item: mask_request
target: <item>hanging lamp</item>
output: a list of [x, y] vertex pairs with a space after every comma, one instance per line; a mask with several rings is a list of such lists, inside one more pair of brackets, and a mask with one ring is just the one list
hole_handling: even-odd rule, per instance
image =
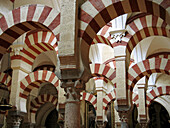
[[5, 111], [12, 109], [12, 105], [7, 103], [6, 99], [4, 99], [2, 98], [0, 105], [0, 110]]

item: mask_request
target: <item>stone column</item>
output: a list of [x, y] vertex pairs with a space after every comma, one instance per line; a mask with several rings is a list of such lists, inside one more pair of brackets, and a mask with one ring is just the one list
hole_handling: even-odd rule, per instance
[[145, 94], [146, 96], [146, 79], [144, 76], [138, 83], [137, 85], [138, 89], [139, 102], [138, 113], [138, 120], [142, 128], [145, 128], [147, 124], [147, 115], [146, 104], [145, 100], [146, 102]]
[[[60, 27], [61, 30], [60, 35], [61, 43], [59, 43], [58, 47], [59, 51], [60, 67], [61, 71], [63, 69], [76, 69], [78, 65], [77, 61], [78, 59], [78, 55], [75, 54], [79, 53], [77, 51], [78, 45], [77, 41], [78, 35], [78, 0], [62, 0], [61, 3], [61, 14]], [[63, 73], [68, 72], [65, 70], [61, 72]], [[68, 73], [65, 74], [68, 75]]]
[[65, 93], [66, 98], [65, 111], [65, 121], [64, 128], [80, 128], [80, 93], [82, 90], [84, 86], [82, 81], [80, 80], [67, 80], [61, 83], [62, 84], [61, 86], [65, 89], [66, 95]]
[[0, 112], [0, 128], [2, 128], [4, 125], [4, 121], [5, 113], [7, 112], [1, 111]]
[[59, 121], [61, 125], [64, 123], [64, 119], [63, 116], [64, 118], [65, 108], [65, 104], [66, 100], [65, 95], [64, 97], [65, 92], [63, 88], [62, 89], [60, 85], [58, 88], [59, 92], [58, 90], [58, 103], [57, 107], [59, 114]]
[[97, 118], [96, 116], [97, 126], [100, 128], [104, 128], [105, 126], [105, 121], [107, 121], [107, 118], [103, 110], [103, 98], [106, 94], [107, 86], [105, 82], [104, 83], [104, 78], [98, 78], [100, 79], [96, 79], [95, 82], [96, 89], [97, 93], [97, 109], [96, 114]]
[[[32, 119], [36, 117], [32, 116], [30, 111], [26, 111], [28, 112], [25, 114], [27, 114], [24, 118], [24, 122], [23, 127], [26, 128], [34, 128], [35, 124], [35, 119]], [[37, 93], [32, 93], [28, 96], [27, 101], [27, 110], [30, 110], [31, 108], [31, 101], [37, 97], [36, 94]]]
[[119, 117], [120, 122], [121, 120], [121, 128], [128, 128], [128, 123], [127, 125], [128, 119], [129, 111], [118, 111]]
[[24, 128], [34, 128], [35, 126], [35, 124], [33, 123], [27, 122], [29, 123], [24, 123]]
[[125, 107], [129, 105], [128, 102], [128, 93], [126, 85], [127, 84], [126, 81], [126, 47], [124, 46], [118, 46], [114, 48], [115, 57], [116, 65], [116, 89], [117, 105], [121, 107], [123, 107], [121, 106]]
[[16, 110], [16, 108], [11, 109], [13, 110], [9, 110], [7, 118], [7, 128], [19, 128], [23, 119], [23, 116], [22, 118], [21, 113]]
[[130, 108], [130, 100], [127, 87], [126, 76], [126, 66], [127, 68], [126, 61], [126, 47], [124, 46], [118, 46], [114, 48], [115, 57], [116, 65], [116, 96], [117, 106], [115, 107], [119, 114], [120, 118], [121, 122], [122, 120], [121, 127], [124, 128], [128, 126], [127, 123], [127, 114]]
[[[60, 80], [79, 79], [83, 80], [87, 82], [91, 75], [91, 73], [89, 67], [89, 63], [87, 67], [85, 67], [83, 63], [85, 60], [82, 60], [81, 55], [79, 38], [78, 37], [79, 20], [78, 19], [78, 0], [62, 0], [61, 2], [60, 27], [61, 32], [60, 33], [60, 42], [62, 42], [58, 44], [58, 58], [59, 58], [56, 74]], [[86, 61], [88, 64], [89, 62]]]
[[[7, 118], [7, 123], [7, 127], [12, 128], [19, 128], [20, 125], [22, 120], [21, 111], [24, 112], [26, 112], [26, 99], [24, 103], [25, 104], [21, 104], [21, 101], [19, 96], [20, 92], [20, 81], [30, 72], [27, 70], [27, 66], [22, 62], [20, 54], [20, 51], [22, 46], [15, 46], [15, 48], [12, 47], [12, 52], [10, 53], [11, 59], [11, 67], [13, 71], [12, 74], [11, 90], [10, 95], [10, 99], [9, 103], [13, 106], [12, 110], [9, 110]], [[16, 50], [16, 49], [20, 49], [20, 50]]]
[[[26, 106], [24, 106], [20, 107], [20, 100], [19, 96], [20, 90], [20, 82], [29, 72], [29, 70], [27, 70], [27, 66], [25, 65], [24, 64], [21, 59], [20, 52], [16, 54], [14, 51], [14, 50], [12, 50], [13, 52], [10, 53], [11, 59], [11, 68], [13, 69], [12, 76], [11, 90], [10, 97], [10, 104], [15, 107], [18, 109], [16, 110], [20, 110], [20, 108], [23, 109], [21, 108], [26, 108]], [[25, 112], [27, 111], [25, 110], [24, 110]]]

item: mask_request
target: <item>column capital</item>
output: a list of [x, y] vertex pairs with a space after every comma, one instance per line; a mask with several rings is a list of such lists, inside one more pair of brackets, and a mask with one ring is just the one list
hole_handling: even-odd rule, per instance
[[120, 121], [123, 122], [127, 123], [128, 121], [128, 119], [129, 111], [118, 111]]
[[83, 91], [85, 86], [83, 81], [81, 80], [66, 80], [61, 82], [61, 87], [64, 88], [65, 92], [66, 92], [65, 97], [66, 95], [66, 102], [73, 102], [81, 100], [80, 99], [80, 92]]
[[[80, 92], [84, 89], [85, 85], [84, 87], [84, 82], [78, 79], [79, 80], [71, 79], [70, 80], [66, 80], [62, 81], [61, 86], [62, 87], [63, 87], [66, 93], [65, 95], [66, 99], [65, 110], [65, 122], [64, 127], [67, 128], [79, 128], [80, 126]], [[74, 119], [73, 117], [74, 114]], [[71, 119], [71, 123], [70, 121]]]
[[7, 121], [8, 127], [20, 128], [19, 127], [21, 124], [22, 119], [23, 121], [23, 116], [22, 116], [18, 114], [13, 114], [16, 112], [13, 113], [12, 111], [12, 115], [10, 112], [9, 115], [7, 117]]
[[114, 30], [109, 32], [109, 35], [110, 33], [112, 40], [114, 38], [117, 43], [122, 41], [122, 38], [126, 35], [126, 31], [128, 31], [124, 28], [116, 30]]
[[22, 119], [22, 117], [18, 115], [14, 115], [13, 117], [12, 115], [12, 125], [18, 127], [20, 126]]
[[61, 81], [61, 86], [62, 88], [66, 88], [70, 87], [75, 88], [78, 92], [78, 90], [82, 91], [84, 89], [85, 85], [84, 86], [85, 82], [79, 79], [75, 80], [76, 79], [71, 79], [69, 80], [65, 80]]
[[25, 45], [22, 44], [14, 44], [16, 45], [12, 45], [10, 46], [14, 55], [20, 55], [20, 51], [23, 50], [23, 46]]

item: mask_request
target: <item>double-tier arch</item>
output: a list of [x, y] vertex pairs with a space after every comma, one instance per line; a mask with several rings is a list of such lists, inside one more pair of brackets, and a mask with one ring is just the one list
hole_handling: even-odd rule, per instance
[[170, 20], [167, 20], [170, 18], [166, 4], [165, 5], [166, 1], [165, 0], [160, 2], [156, 1], [152, 1], [140, 0], [141, 1], [131, 0], [115, 1], [111, 0], [103, 1], [105, 0], [100, 0], [96, 2], [95, 0], [89, 0], [91, 1], [86, 1], [80, 8], [81, 12], [79, 17], [80, 21], [80, 34], [81, 47], [82, 57], [84, 64], [84, 65], [88, 67], [89, 49], [90, 46], [98, 31], [105, 25], [110, 21], [115, 18], [119, 16], [127, 13], [136, 12], [150, 13], [151, 14], [162, 18], [165, 22], [169, 24], [170, 22]]
[[[25, 41], [25, 43], [22, 51], [21, 52], [20, 58], [23, 62], [26, 66], [27, 65], [28, 70], [31, 71], [33, 67], [32, 66], [37, 56], [44, 52], [49, 51], [55, 51], [56, 53], [56, 57], [58, 54], [58, 49], [57, 40], [54, 34], [50, 31], [40, 30], [41, 31], [37, 31], [26, 36]], [[10, 58], [15, 59], [16, 57], [16, 56], [14, 55]], [[17, 57], [17, 59], [18, 57], [17, 55]]]
[[54, 105], [56, 109], [58, 102], [57, 96], [56, 98], [55, 96], [48, 94], [43, 94], [45, 95], [40, 95], [33, 100], [31, 101], [30, 106], [31, 119], [31, 123], [36, 123], [36, 119], [34, 118], [36, 118], [36, 114], [40, 107], [46, 103], [50, 103]]
[[110, 102], [115, 100], [116, 98], [116, 90], [114, 88], [112, 91], [103, 98], [103, 111], [107, 110], [107, 107]]
[[53, 72], [45, 70], [39, 70], [34, 72], [33, 72], [29, 74], [22, 80], [21, 79], [20, 86], [21, 90], [20, 93], [20, 97], [25, 98], [23, 99], [27, 99], [27, 98], [29, 94], [32, 90], [34, 88], [39, 88], [40, 84], [45, 81], [48, 82], [49, 82], [55, 86], [57, 89], [58, 85], [58, 81], [59, 82], [58, 78]]
[[170, 69], [170, 60], [168, 59], [162, 58], [158, 58], [152, 57], [154, 58], [143, 60], [145, 61], [139, 62], [133, 66], [128, 70], [128, 87], [131, 91], [131, 93], [135, 85], [141, 78], [145, 76], [149, 77], [152, 73], [161, 73], [168, 74], [169, 76], [170, 72], [169, 73]]
[[146, 98], [146, 103], [147, 107], [149, 107], [153, 100], [157, 98], [158, 97], [162, 96], [163, 95], [170, 95], [170, 86], [168, 85], [166, 86], [162, 86], [154, 88], [148, 92], [147, 91]]
[[104, 77], [108, 79], [113, 83], [111, 84], [113, 84], [117, 83], [115, 82], [116, 74], [116, 70], [112, 68], [111, 67], [104, 64], [95, 63], [94, 65], [93, 63], [91, 64], [90, 65], [91, 72], [93, 77], [99, 76], [100, 77]]
[[[127, 44], [126, 52], [127, 56], [127, 62], [129, 62], [130, 62], [130, 57], [131, 53], [137, 44], [144, 39], [151, 36], [157, 36], [170, 37], [170, 30], [169, 32], [170, 27], [166, 22], [159, 17], [151, 15], [146, 15], [146, 16], [135, 19], [134, 21], [127, 25], [126, 30], [127, 28], [128, 34], [124, 37], [122, 39], [122, 43], [123, 41], [126, 45]], [[130, 64], [128, 63], [127, 67]]]
[[83, 92], [81, 93], [82, 97], [81, 95], [80, 100], [88, 101], [88, 102], [92, 104], [96, 111], [97, 109], [97, 100], [96, 96], [90, 93], [86, 92]]
[[96, 36], [93, 40], [92, 44], [95, 44], [100, 43], [105, 44], [111, 47], [112, 47], [112, 45], [110, 41], [108, 41], [110, 40], [101, 35], [96, 35]]
[[39, 88], [43, 82], [48, 82], [52, 84], [56, 87], [57, 91], [58, 91], [59, 80], [55, 74], [53, 72], [45, 70], [39, 70], [34, 72], [33, 72], [29, 74], [23, 79], [21, 80], [20, 85], [20, 95], [19, 93], [20, 99], [20, 105], [24, 105], [20, 109], [25, 112], [26, 110], [26, 102], [29, 95], [31, 91], [35, 88]]
[[47, 6], [36, 4], [38, 5], [26, 5], [18, 8], [11, 11], [6, 15], [0, 18], [0, 47], [1, 45], [0, 58], [1, 58], [11, 44], [19, 37], [26, 32], [31, 31], [29, 30], [41, 29], [50, 30], [53, 32], [57, 39], [58, 39], [59, 35], [60, 17], [60, 12]]

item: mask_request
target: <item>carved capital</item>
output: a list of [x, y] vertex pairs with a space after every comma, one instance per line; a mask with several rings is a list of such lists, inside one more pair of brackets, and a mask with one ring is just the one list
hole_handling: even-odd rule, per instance
[[12, 50], [13, 53], [14, 51], [14, 55], [20, 55], [20, 51], [23, 50], [23, 45], [22, 44], [18, 44], [16, 45], [12, 45], [10, 46]]
[[17, 128], [18, 127], [19, 128], [20, 124], [21, 125], [23, 118], [23, 116], [20, 111], [17, 110], [16, 107], [13, 107], [12, 109], [8, 111], [7, 122], [7, 127], [12, 128], [10, 127], [14, 128], [13, 127]]
[[120, 121], [123, 122], [127, 123], [128, 121], [129, 111], [118, 111]]
[[71, 101], [69, 102], [74, 101], [79, 101], [80, 99], [80, 92], [83, 91], [83, 90], [85, 86], [84, 87], [84, 82], [80, 80], [66, 80], [68, 81], [64, 81], [61, 83], [61, 87], [64, 88], [65, 92], [66, 92], [65, 96], [66, 96], [67, 101]]
[[19, 128], [20, 124], [21, 126], [21, 122], [23, 118], [23, 117], [19, 115], [12, 115], [9, 117], [8, 115], [7, 122], [7, 127], [11, 128], [14, 127], [18, 127]]
[[126, 35], [126, 31], [128, 30], [125, 29], [119, 29], [121, 30], [117, 30], [111, 31], [109, 32], [112, 39], [116, 39], [115, 40], [117, 43], [122, 41], [122, 38]]
[[22, 117], [18, 115], [14, 115], [16, 116], [12, 116], [12, 125], [15, 126], [20, 126], [22, 119]]

